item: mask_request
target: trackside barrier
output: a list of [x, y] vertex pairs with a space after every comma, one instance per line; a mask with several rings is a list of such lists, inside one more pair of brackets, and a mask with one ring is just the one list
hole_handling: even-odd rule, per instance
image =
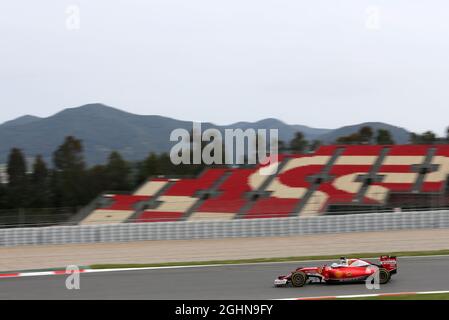
[[32, 228], [18, 228], [0, 229], [0, 246], [65, 244], [113, 242], [122, 242], [151, 240], [215, 239], [219, 238], [284, 236], [327, 233], [339, 233], [431, 228], [429, 229], [449, 228], [449, 210], [435, 211], [406, 212], [392, 213], [377, 213], [342, 215], [333, 215], [303, 218], [299, 217], [287, 218], [253, 219], [240, 219], [225, 221], [167, 222], [141, 223], [127, 223], [104, 225], [59, 226]]

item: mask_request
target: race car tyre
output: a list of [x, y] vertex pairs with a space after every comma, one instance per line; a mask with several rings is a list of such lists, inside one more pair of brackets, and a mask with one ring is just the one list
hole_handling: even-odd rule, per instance
[[292, 274], [291, 279], [292, 285], [295, 287], [303, 287], [307, 280], [307, 277], [305, 273], [301, 271], [297, 271]]
[[379, 268], [379, 283], [381, 284], [385, 284], [389, 282], [391, 278], [391, 276], [390, 272], [383, 268]]

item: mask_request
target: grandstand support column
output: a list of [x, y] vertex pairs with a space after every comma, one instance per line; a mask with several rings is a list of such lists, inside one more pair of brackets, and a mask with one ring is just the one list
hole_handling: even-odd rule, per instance
[[290, 159], [287, 157], [281, 161], [278, 166], [275, 173], [270, 175], [259, 187], [258, 189], [247, 193], [245, 196], [247, 202], [240, 208], [239, 212], [235, 215], [234, 219], [240, 219], [244, 217], [247, 213], [254, 205], [258, 199], [270, 196], [271, 192], [266, 190], [266, 189], [283, 169]]
[[310, 183], [310, 187], [307, 190], [303, 198], [299, 200], [293, 211], [289, 216], [294, 217], [300, 215], [304, 208], [308, 205], [310, 201], [313, 201], [313, 196], [323, 182], [330, 181], [331, 177], [329, 173], [334, 164], [344, 151], [346, 149], [343, 147], [338, 147], [335, 151], [331, 158], [330, 158], [328, 162], [319, 174], [311, 176], [308, 179]]
[[438, 165], [432, 164], [432, 161], [435, 154], [437, 150], [435, 147], [431, 147], [433, 148], [429, 148], [426, 157], [421, 165], [415, 165], [411, 167], [413, 171], [418, 173], [418, 176], [416, 181], [411, 192], [416, 193], [420, 192], [425, 179], [426, 174], [433, 172], [438, 170]]
[[369, 187], [371, 183], [376, 182], [382, 182], [384, 176], [378, 174], [386, 156], [389, 154], [390, 148], [386, 147], [381, 150], [380, 154], [373, 165], [370, 171], [367, 175], [362, 175], [357, 177], [357, 182], [361, 182], [363, 183], [358, 192], [354, 198], [354, 202], [358, 203], [362, 203]]

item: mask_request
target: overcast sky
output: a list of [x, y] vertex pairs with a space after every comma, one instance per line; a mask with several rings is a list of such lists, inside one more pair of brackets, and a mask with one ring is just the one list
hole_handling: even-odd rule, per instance
[[[137, 114], [158, 114], [187, 120], [210, 121], [221, 124], [245, 120], [252, 121], [268, 117], [276, 117], [288, 123], [330, 128], [367, 121], [384, 121], [418, 131], [430, 129], [442, 134], [449, 121], [449, 2], [445, 0], [326, 0], [87, 0], [83, 1], [49, 0], [0, 1], [0, 123], [25, 114], [48, 116], [66, 108], [99, 101]], [[79, 26], [76, 14], [79, 8]]]

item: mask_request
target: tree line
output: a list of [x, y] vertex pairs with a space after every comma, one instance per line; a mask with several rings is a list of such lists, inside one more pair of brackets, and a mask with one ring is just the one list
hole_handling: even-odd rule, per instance
[[192, 175], [198, 174], [204, 167], [203, 165], [173, 165], [168, 153], [150, 153], [145, 160], [137, 162], [127, 162], [118, 151], [111, 152], [105, 164], [88, 167], [84, 158], [82, 141], [70, 135], [54, 152], [52, 156], [52, 168], [47, 164], [40, 154], [35, 158], [31, 168], [27, 168], [26, 156], [19, 148], [13, 148], [9, 154], [7, 164], [8, 183], [0, 186], [0, 209], [27, 208], [74, 208], [86, 205], [104, 191], [127, 192], [133, 190], [149, 177], [161, 175], [167, 176]]
[[[363, 126], [359, 131], [349, 135], [339, 137], [335, 140], [335, 144], [366, 144], [389, 145], [396, 144], [390, 132], [384, 129], [379, 129], [375, 132], [370, 126]], [[282, 152], [290, 152], [294, 153], [311, 152], [315, 151], [322, 143], [320, 140], [307, 141], [303, 133], [301, 132], [296, 132], [294, 138], [287, 144], [281, 141], [279, 143], [279, 150]]]
[[[346, 136], [337, 137], [333, 144], [361, 145], [368, 145], [372, 144], [377, 145], [394, 145], [396, 143], [390, 131], [386, 129], [377, 129], [376, 131], [370, 126], [362, 127], [356, 132]], [[312, 152], [318, 148], [322, 143], [320, 140], [307, 141], [302, 132], [296, 132], [294, 138], [287, 144], [279, 140], [279, 148], [280, 152], [290, 152], [295, 153]], [[427, 131], [421, 134], [413, 132], [409, 134], [409, 144], [445, 144], [449, 143], [449, 126], [446, 131], [446, 137], [438, 137], [433, 131]]]
[[[151, 152], [144, 161], [128, 162], [116, 151], [111, 152], [105, 164], [88, 167], [84, 158], [82, 141], [72, 136], [68, 136], [52, 155], [52, 166], [48, 165], [42, 156], [38, 155], [34, 160], [33, 164], [28, 169], [25, 155], [19, 148], [13, 148], [10, 152], [7, 164], [8, 184], [0, 184], [0, 209], [25, 208], [74, 208], [86, 205], [104, 191], [128, 192], [133, 190], [149, 177], [154, 176], [195, 176], [205, 168], [204, 164], [190, 165], [173, 165], [167, 152], [158, 154]], [[338, 138], [335, 142], [339, 144], [368, 144], [389, 145], [395, 143], [389, 131], [381, 128], [375, 132], [372, 127], [363, 127], [356, 133]], [[310, 141], [306, 140], [302, 132], [297, 132], [289, 142], [279, 141], [278, 145], [280, 153], [298, 153], [313, 152], [323, 143], [317, 140]], [[446, 137], [440, 138], [430, 130], [422, 134], [412, 133], [410, 137], [410, 143], [417, 144], [449, 143], [449, 128]]]

